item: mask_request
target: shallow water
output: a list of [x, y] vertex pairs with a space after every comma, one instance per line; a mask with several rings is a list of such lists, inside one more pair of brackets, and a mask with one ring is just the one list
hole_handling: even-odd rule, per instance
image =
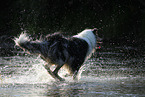
[[[123, 46], [119, 47], [115, 46], [107, 46], [102, 48], [102, 50], [97, 50], [97, 54], [96, 52], [93, 57], [86, 61], [80, 71], [80, 78], [78, 81], [74, 81], [73, 82], [72, 77], [65, 77], [66, 81], [62, 82], [58, 82], [53, 79], [42, 66], [45, 62], [38, 57], [36, 56], [31, 56], [26, 54], [22, 52], [17, 52], [17, 55], [13, 56], [4, 57], [0, 57], [0, 95], [3, 96], [9, 97], [10, 96], [16, 96], [20, 97], [25, 96], [32, 96], [36, 97], [41, 96], [87, 96], [96, 97], [94, 96], [107, 97], [114, 97], [118, 96], [125, 97], [141, 97], [145, 96], [145, 56], [144, 49], [127, 46]], [[63, 77], [65, 76], [65, 72], [62, 68], [59, 74]]]

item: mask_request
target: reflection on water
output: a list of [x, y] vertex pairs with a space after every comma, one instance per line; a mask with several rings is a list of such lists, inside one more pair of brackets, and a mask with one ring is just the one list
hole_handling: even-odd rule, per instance
[[[14, 56], [4, 57], [0, 57], [0, 95], [3, 96], [36, 96], [34, 97], [41, 96], [94, 96], [115, 96], [126, 96], [130, 97], [135, 96], [145, 96], [145, 61], [144, 57], [145, 57], [143, 50], [139, 49], [140, 48], [124, 47], [105, 47], [101, 50], [97, 51], [97, 53], [92, 58], [87, 61], [80, 71], [80, 80], [78, 81], [74, 81], [73, 82], [72, 77], [66, 77], [66, 81], [64, 82], [57, 82], [52, 78], [51, 77], [43, 67], [44, 61], [40, 59], [41, 58], [35, 56], [25, 55], [25, 57], [23, 53], [18, 53], [18, 55]], [[59, 73], [62, 77], [66, 74], [65, 73], [62, 69]]]

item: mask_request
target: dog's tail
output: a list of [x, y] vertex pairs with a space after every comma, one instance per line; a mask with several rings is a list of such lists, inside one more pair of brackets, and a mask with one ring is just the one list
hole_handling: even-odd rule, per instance
[[41, 49], [43, 49], [42, 45], [45, 44], [45, 41], [41, 41], [37, 40], [36, 41], [32, 41], [26, 33], [21, 33], [21, 35], [17, 38], [14, 39], [15, 42], [17, 46], [18, 46], [28, 53], [35, 54], [41, 54]]

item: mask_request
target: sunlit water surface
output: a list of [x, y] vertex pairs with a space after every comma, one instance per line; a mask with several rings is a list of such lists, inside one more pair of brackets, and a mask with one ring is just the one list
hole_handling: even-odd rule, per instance
[[[47, 72], [42, 65], [45, 63], [40, 57], [28, 55], [22, 52], [17, 52], [17, 56], [0, 57], [0, 95], [3, 96], [9, 97], [10, 96], [15, 96], [19, 97], [24, 96], [32, 96], [36, 97], [41, 96], [84, 96], [86, 97], [88, 96], [95, 97], [95, 96], [106, 97], [106, 96], [113, 97], [119, 96], [126, 97], [141, 97], [145, 96], [145, 55], [143, 51], [138, 51], [139, 49], [138, 48], [128, 47], [104, 47], [103, 51], [98, 49], [94, 56], [84, 63], [84, 66], [81, 68], [80, 73], [79, 80], [77, 81], [73, 81], [71, 76], [65, 77], [66, 81], [62, 82], [58, 82], [53, 79]], [[65, 76], [65, 72], [62, 68], [60, 72], [59, 71], [60, 76], [64, 77]]]

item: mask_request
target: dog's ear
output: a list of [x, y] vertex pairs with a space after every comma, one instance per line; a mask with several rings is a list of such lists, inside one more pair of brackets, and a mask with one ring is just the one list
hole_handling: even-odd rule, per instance
[[92, 32], [96, 35], [98, 30], [99, 29], [96, 28], [92, 29]]

